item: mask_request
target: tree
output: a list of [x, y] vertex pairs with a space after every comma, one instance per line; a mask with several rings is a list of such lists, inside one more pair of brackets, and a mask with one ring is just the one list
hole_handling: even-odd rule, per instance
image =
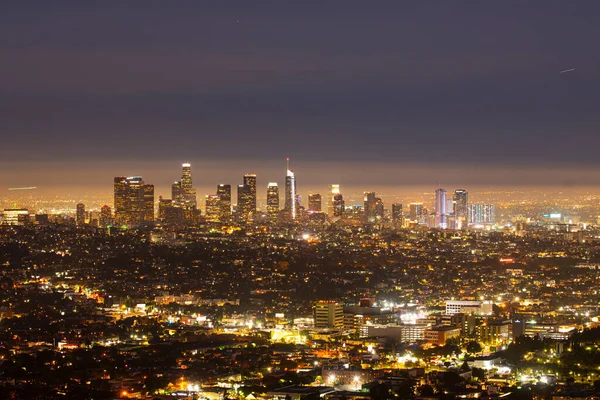
[[466, 349], [468, 353], [479, 353], [482, 351], [482, 347], [480, 343], [476, 341], [471, 341], [466, 345]]

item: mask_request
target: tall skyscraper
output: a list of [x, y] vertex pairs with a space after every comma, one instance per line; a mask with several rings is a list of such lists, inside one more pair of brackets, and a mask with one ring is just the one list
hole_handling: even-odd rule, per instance
[[108, 227], [112, 222], [112, 215], [111, 208], [107, 205], [105, 205], [101, 207], [101, 208], [99, 220], [99, 226], [102, 227]]
[[189, 163], [183, 163], [182, 166], [182, 170], [181, 185], [182, 189], [187, 190], [192, 189], [191, 165], [190, 163]]
[[333, 205], [333, 217], [340, 217], [340, 218], [344, 216], [345, 208], [345, 202], [342, 194], [337, 194], [334, 196]]
[[468, 212], [468, 194], [467, 190], [463, 189], [457, 189], [454, 193], [454, 213], [457, 226], [458, 230], [459, 229], [467, 224]]
[[297, 208], [297, 201], [296, 184], [294, 172], [289, 168], [289, 158], [287, 158], [287, 169], [285, 185], [285, 196], [284, 209], [287, 213], [288, 219], [292, 220], [296, 220]]
[[414, 202], [409, 204], [409, 219], [414, 222], [420, 223], [424, 223], [423, 217], [425, 213], [424, 211], [423, 204]]
[[132, 177], [114, 177], [114, 195], [115, 217], [118, 223], [133, 226], [141, 224], [154, 222], [154, 185], [146, 184], [141, 176], [134, 176]]
[[472, 204], [468, 206], [468, 218], [469, 224], [480, 225], [491, 224], [495, 224], [495, 206], [492, 204]]
[[329, 187], [328, 211], [329, 218], [335, 216], [335, 197], [340, 194], [340, 185], [338, 184], [330, 184]]
[[76, 207], [76, 224], [77, 226], [81, 226], [85, 225], [85, 205], [81, 203], [78, 203]]
[[221, 211], [220, 202], [220, 195], [206, 195], [205, 199], [206, 215], [206, 220], [212, 222], [216, 222], [220, 220]]
[[238, 215], [241, 221], [249, 221], [255, 218], [256, 210], [256, 175], [252, 174], [246, 174], [244, 177], [244, 185], [238, 185], [238, 200], [237, 209]]
[[376, 197], [375, 192], [364, 192], [364, 209], [365, 221], [370, 223], [375, 222], [376, 218], [376, 211], [377, 213], [376, 207], [377, 201]]
[[267, 185], [267, 214], [271, 222], [277, 221], [279, 210], [279, 191], [278, 184], [272, 182]]
[[402, 204], [397, 203], [393, 203], [395, 204], [392, 204], [392, 212], [391, 210], [392, 218], [392, 222], [394, 227], [397, 228], [401, 227], [403, 222], [403, 211]]
[[454, 215], [457, 221], [462, 219], [465, 224], [467, 221], [467, 216], [468, 210], [467, 208], [469, 204], [469, 193], [464, 189], [456, 189], [454, 192]]
[[314, 194], [309, 194], [308, 199], [308, 210], [312, 212], [321, 212], [322, 210], [322, 199], [320, 194], [316, 193]]
[[182, 163], [182, 171], [181, 180], [175, 182], [172, 186], [172, 201], [179, 203], [186, 208], [195, 210], [197, 206], [196, 190], [192, 187], [191, 164], [189, 163]]
[[220, 218], [221, 222], [228, 221], [231, 217], [231, 185], [227, 184], [219, 184], [217, 187], [217, 196], [219, 196], [220, 212]]
[[435, 211], [436, 221], [436, 227], [446, 228], [446, 217], [447, 213], [446, 208], [447, 204], [446, 203], [446, 189], [440, 188], [435, 191], [436, 197], [436, 207]]

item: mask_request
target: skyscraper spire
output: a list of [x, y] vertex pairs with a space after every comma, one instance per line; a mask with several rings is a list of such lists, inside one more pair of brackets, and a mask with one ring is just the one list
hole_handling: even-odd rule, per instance
[[286, 159], [286, 167], [287, 169], [286, 174], [285, 195], [285, 199], [284, 208], [287, 212], [288, 216], [291, 221], [296, 219], [297, 206], [296, 208], [296, 187], [295, 176], [293, 172], [289, 167], [289, 156]]

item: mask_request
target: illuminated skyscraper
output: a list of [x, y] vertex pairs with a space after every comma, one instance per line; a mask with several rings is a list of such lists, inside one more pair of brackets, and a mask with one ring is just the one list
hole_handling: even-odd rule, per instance
[[182, 173], [181, 180], [175, 182], [172, 186], [172, 201], [179, 203], [183, 207], [190, 210], [197, 210], [197, 205], [196, 190], [192, 187], [191, 164], [187, 163], [182, 163]]
[[397, 228], [401, 227], [403, 222], [403, 211], [402, 204], [394, 203], [396, 204], [392, 204], [392, 212], [391, 210], [392, 218], [392, 222], [394, 227]]
[[345, 202], [342, 194], [337, 194], [334, 196], [333, 205], [333, 217], [340, 217], [340, 218], [344, 216], [345, 208]]
[[205, 199], [206, 213], [206, 217], [207, 221], [214, 222], [219, 221], [221, 214], [220, 199], [220, 195], [206, 195]]
[[183, 190], [187, 190], [192, 189], [191, 165], [190, 163], [189, 163], [183, 163], [182, 166], [182, 170], [181, 187]]
[[219, 196], [220, 212], [220, 218], [221, 222], [228, 221], [231, 217], [231, 185], [227, 184], [219, 184], [217, 187], [217, 196]]
[[279, 191], [278, 184], [272, 182], [267, 185], [267, 213], [270, 221], [273, 222], [277, 221], [279, 210]]
[[256, 175], [252, 174], [246, 174], [244, 177], [244, 185], [238, 185], [238, 197], [237, 210], [240, 221], [249, 221], [253, 219], [256, 213]]
[[134, 226], [154, 221], [154, 185], [145, 184], [141, 176], [135, 176], [131, 177], [118, 177], [114, 178], [115, 217], [118, 223]]
[[468, 218], [469, 224], [476, 225], [495, 224], [495, 206], [492, 204], [473, 204], [468, 206]]
[[468, 216], [468, 194], [467, 190], [463, 189], [457, 189], [454, 193], [454, 213], [457, 226], [460, 230], [461, 227], [466, 225]]
[[446, 217], [447, 213], [446, 208], [447, 204], [446, 203], [446, 189], [440, 188], [435, 191], [436, 197], [436, 207], [435, 211], [436, 221], [436, 227], [446, 228]]
[[375, 192], [364, 192], [364, 208], [363, 206], [364, 211], [365, 221], [370, 223], [375, 222], [376, 218], [376, 207], [377, 201], [376, 197]]
[[112, 215], [111, 208], [107, 205], [105, 205], [101, 207], [101, 208], [99, 220], [99, 226], [102, 227], [108, 227], [112, 222]]
[[328, 211], [328, 213], [329, 217], [333, 217], [335, 214], [335, 197], [340, 194], [340, 185], [338, 184], [331, 184], [329, 187]]
[[284, 209], [287, 213], [288, 219], [292, 220], [296, 220], [297, 206], [297, 201], [296, 184], [294, 172], [289, 168], [289, 157], [287, 160], [287, 169], [285, 185], [285, 196]]
[[308, 210], [312, 212], [321, 212], [322, 210], [322, 199], [320, 194], [316, 193], [314, 194], [309, 194], [308, 199]]
[[76, 207], [76, 224], [77, 226], [81, 226], [85, 225], [85, 205], [81, 203], [78, 203]]

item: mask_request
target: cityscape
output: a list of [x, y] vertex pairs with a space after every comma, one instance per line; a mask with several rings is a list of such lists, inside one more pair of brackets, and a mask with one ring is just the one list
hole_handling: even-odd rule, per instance
[[0, 235], [0, 400], [455, 400], [600, 400], [600, 60], [592, 38], [600, 36], [600, 2], [554, 0], [463, 2], [333, 0], [327, 2], [242, 0], [224, 2], [139, 0], [81, 2], [36, 0], [4, 3], [0, 15]]

